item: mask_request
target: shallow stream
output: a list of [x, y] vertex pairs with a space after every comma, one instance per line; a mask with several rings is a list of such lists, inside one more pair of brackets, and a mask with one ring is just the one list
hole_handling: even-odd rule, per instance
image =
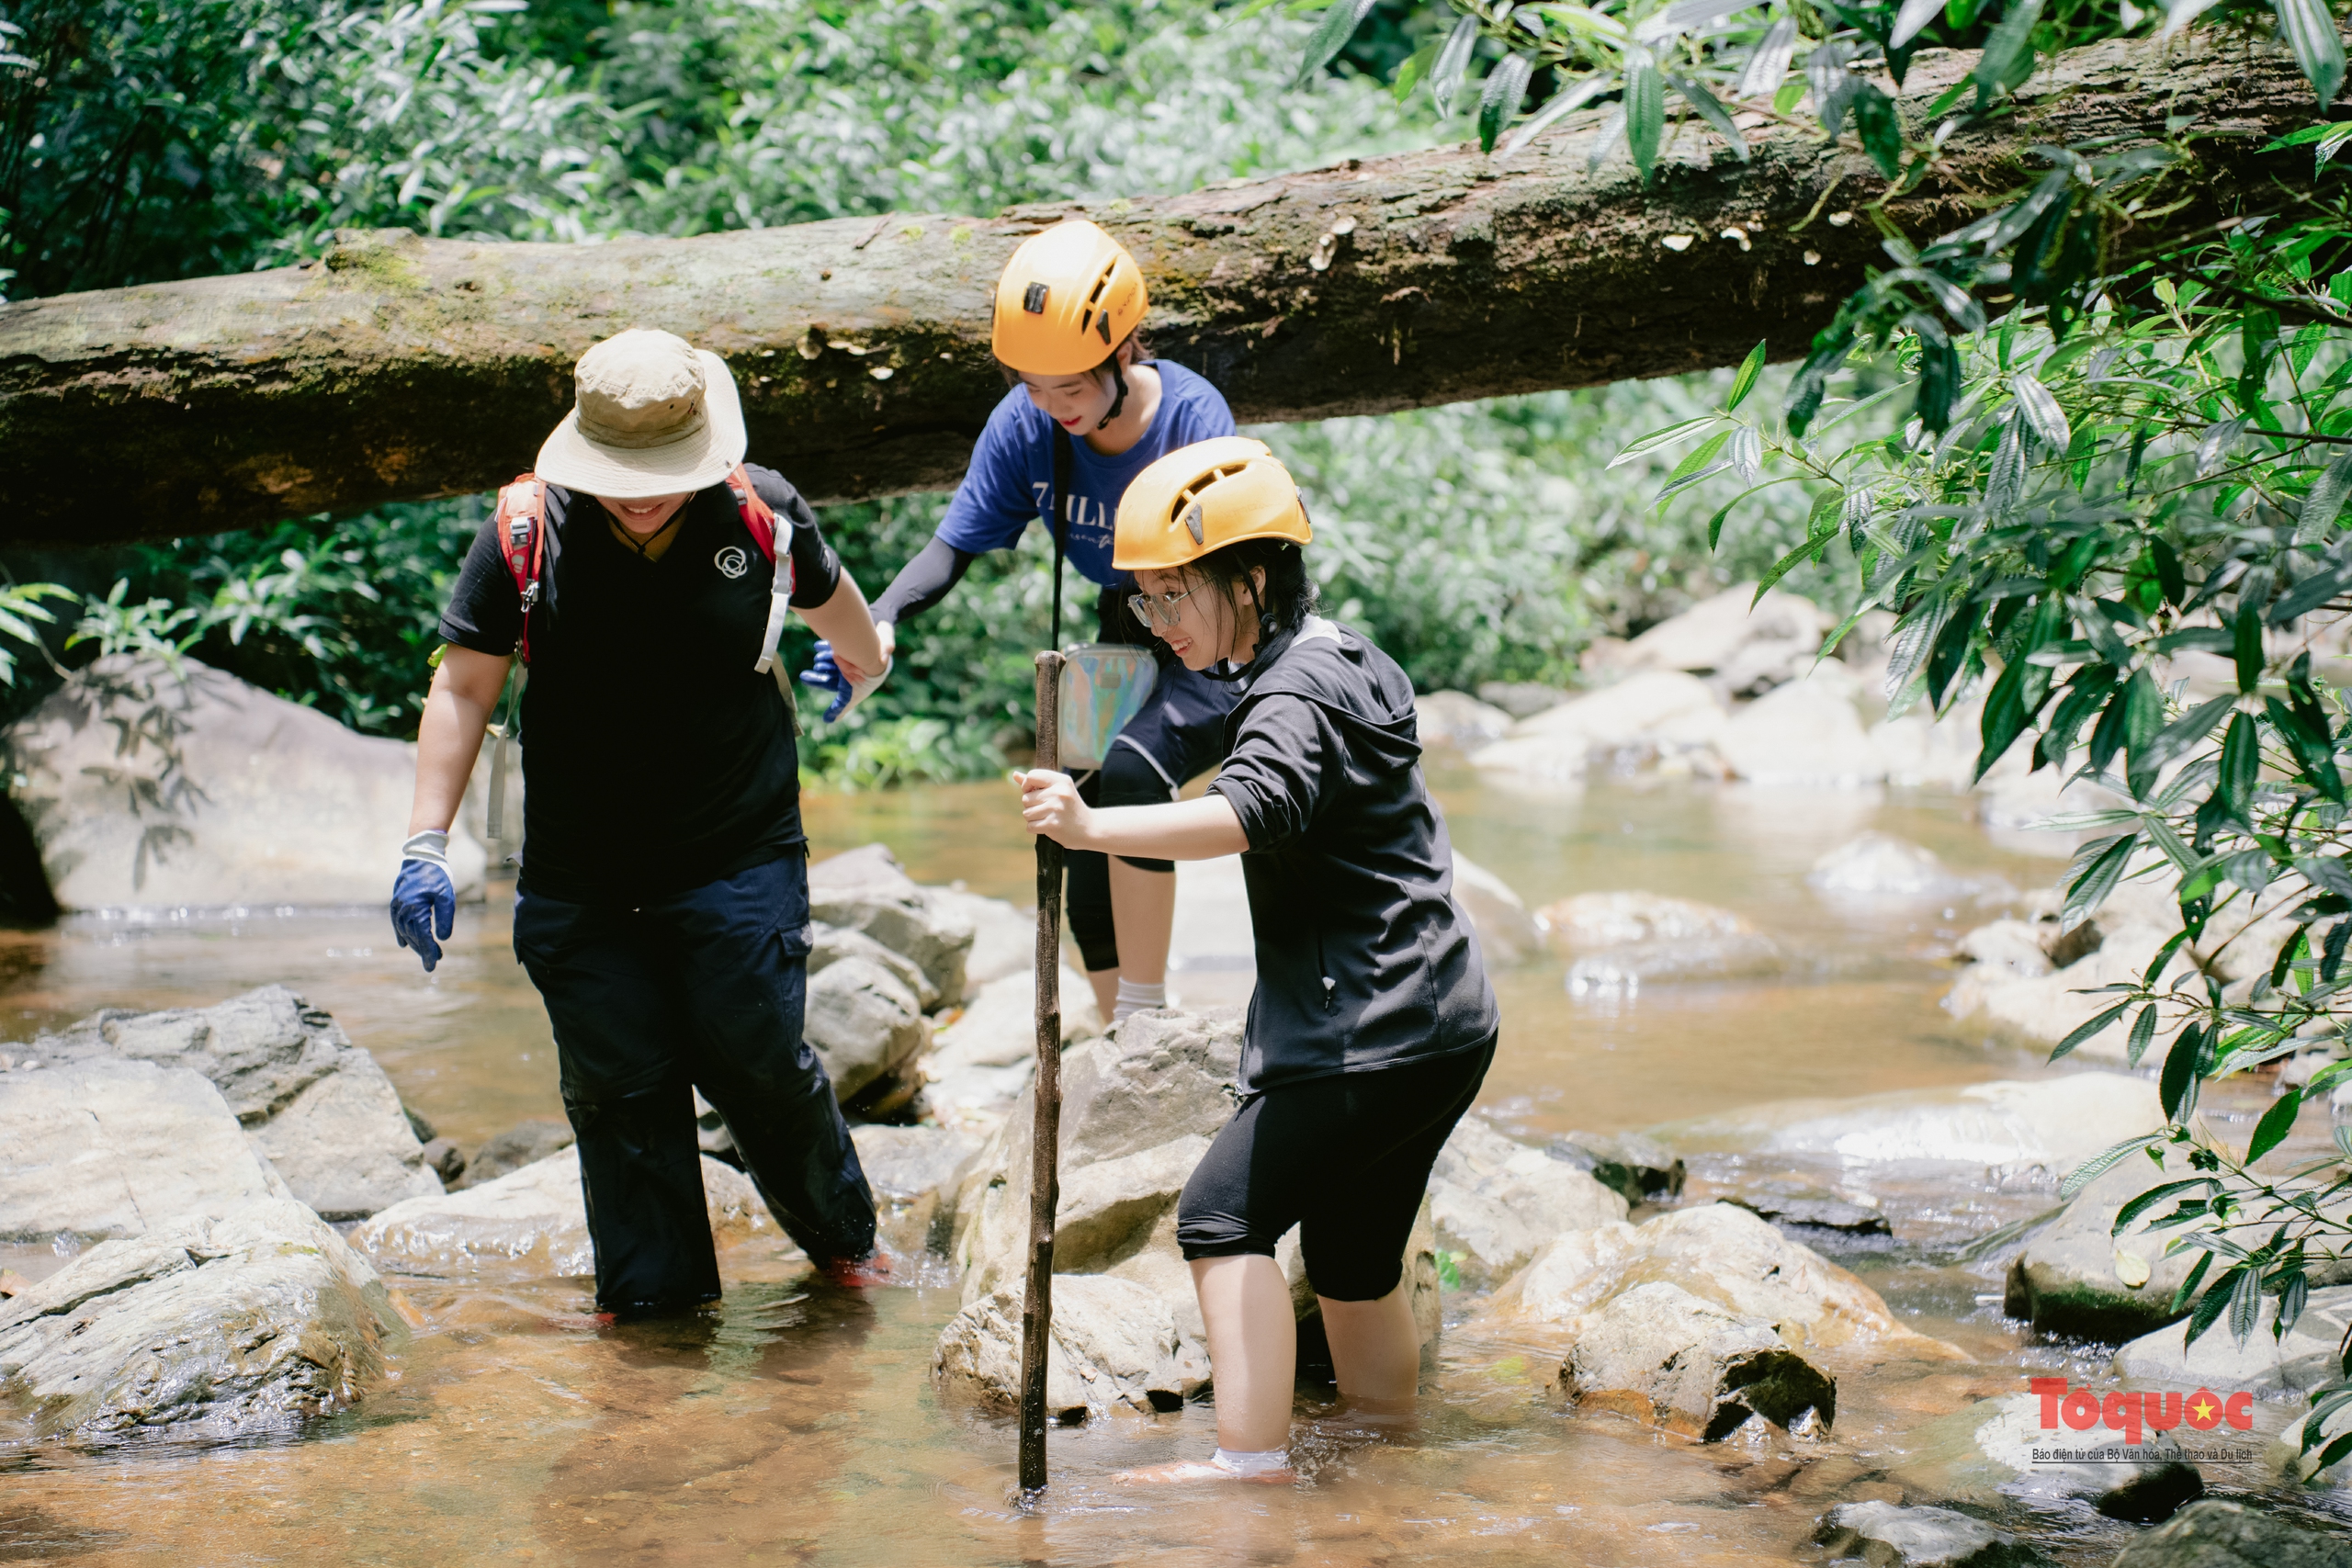
[[[1294, 1488], [1127, 1488], [1110, 1482], [1116, 1469], [1212, 1448], [1213, 1410], [1117, 1417], [1052, 1436], [1053, 1487], [1034, 1511], [1009, 1508], [1014, 1438], [1009, 1423], [938, 1406], [925, 1376], [933, 1339], [958, 1303], [945, 1281], [844, 1295], [763, 1242], [734, 1249], [721, 1310], [694, 1321], [595, 1330], [580, 1280], [394, 1280], [423, 1321], [387, 1382], [354, 1411], [293, 1441], [242, 1447], [0, 1453], [0, 1562], [451, 1564], [486, 1562], [869, 1564], [1446, 1562], [1726, 1565], [1807, 1561], [1814, 1521], [1832, 1502], [1901, 1494], [1881, 1479], [1920, 1422], [2055, 1370], [2096, 1384], [2105, 1352], [2034, 1344], [1999, 1312], [1999, 1257], [1968, 1258], [1965, 1245], [2052, 1203], [2046, 1182], [1871, 1180], [1851, 1172], [1769, 1169], [1721, 1156], [1694, 1161], [1690, 1200], [1748, 1184], [1812, 1185], [1884, 1206], [1895, 1245], [1847, 1261], [1912, 1325], [1966, 1352], [1959, 1361], [1840, 1364], [1837, 1427], [1824, 1441], [1699, 1447], [1610, 1416], [1570, 1413], [1557, 1393], [1558, 1350], [1483, 1338], [1461, 1326], [1467, 1299], [1452, 1300], [1418, 1433], [1374, 1440], [1302, 1393], [1306, 1482]], [[1962, 904], [1836, 906], [1804, 884], [1814, 859], [1871, 828], [1928, 845], [1954, 869], [2023, 889], [2048, 884], [2064, 863], [1992, 842], [1951, 800], [1852, 793], [1767, 793], [1677, 781], [1610, 781], [1551, 798], [1500, 793], [1464, 771], [1434, 775], [1459, 847], [1538, 906], [1574, 892], [1630, 888], [1698, 898], [1738, 910], [1794, 956], [1773, 978], [1572, 998], [1556, 955], [1497, 974], [1506, 1034], [1481, 1106], [1520, 1136], [1636, 1128], [1779, 1099], [1859, 1094], [2051, 1073], [2036, 1052], [1989, 1041], [1941, 1011], [1954, 939], [2006, 907], [1998, 891]], [[283, 980], [333, 1012], [439, 1131], [469, 1147], [526, 1116], [560, 1114], [549, 1032], [496, 906], [464, 909], [448, 962], [427, 979], [374, 909], [77, 919], [57, 931], [0, 938], [0, 1031], [16, 1039], [103, 1006], [209, 1005], [251, 986]], [[818, 854], [883, 838], [916, 876], [1028, 902], [1032, 863], [1005, 785], [811, 798], [808, 822]], [[2066, 1564], [2102, 1568], [2135, 1529], [2082, 1508], [2007, 1518]], [[1247, 977], [1205, 950], [1173, 976], [1180, 1000], [1237, 996]], [[2208, 1470], [2216, 1491], [2267, 1489], [2265, 1470]], [[0, 1262], [39, 1275], [63, 1259], [19, 1247]]]

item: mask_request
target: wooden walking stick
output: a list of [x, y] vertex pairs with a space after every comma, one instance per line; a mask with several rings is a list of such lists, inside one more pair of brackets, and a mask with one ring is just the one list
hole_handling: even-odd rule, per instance
[[[1057, 1198], [1060, 1024], [1058, 989], [1063, 850], [1059, 844], [1041, 835], [1037, 840], [1037, 916], [1035, 950], [1036, 1069], [1035, 1080], [1030, 1253], [1023, 1316], [1022, 1389], [1020, 1407], [1019, 1487], [1023, 1494], [1035, 1494], [1046, 1486], [1046, 1406], [1055, 1224]], [[1036, 768], [1054, 770], [1058, 762], [1058, 684], [1064, 656], [1049, 649], [1035, 655]]]

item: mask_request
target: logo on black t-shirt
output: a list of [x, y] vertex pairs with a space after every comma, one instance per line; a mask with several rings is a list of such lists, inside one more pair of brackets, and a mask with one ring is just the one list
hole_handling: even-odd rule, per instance
[[746, 551], [739, 546], [729, 546], [718, 551], [714, 558], [714, 564], [722, 574], [730, 580], [742, 578], [748, 569], [748, 556]]

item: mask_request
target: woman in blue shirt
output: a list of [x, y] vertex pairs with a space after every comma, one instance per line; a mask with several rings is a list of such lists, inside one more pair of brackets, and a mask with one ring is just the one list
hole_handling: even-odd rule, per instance
[[[897, 625], [941, 602], [980, 552], [1014, 548], [1033, 521], [1054, 528], [1055, 494], [1060, 491], [1061, 541], [1069, 564], [1100, 589], [1097, 609], [1102, 641], [1155, 647], [1125, 604], [1134, 579], [1113, 565], [1114, 521], [1128, 482], [1166, 452], [1235, 432], [1230, 410], [1213, 385], [1182, 367], [1152, 360], [1137, 331], [1148, 306], [1144, 280], [1134, 257], [1094, 223], [1069, 220], [1023, 242], [999, 279], [991, 347], [1013, 383], [989, 420], [934, 539], [904, 568], [873, 608], [886, 655], [895, 647]], [[1106, 1019], [1164, 1005], [1166, 961], [1174, 908], [1174, 864], [1167, 860], [1075, 852], [1069, 856], [1069, 925]], [[1124, 728], [1087, 788], [1090, 802], [1105, 806], [1163, 803], [1221, 755], [1223, 720], [1236, 699], [1230, 688], [1189, 671], [1155, 646], [1160, 670], [1148, 705]]]

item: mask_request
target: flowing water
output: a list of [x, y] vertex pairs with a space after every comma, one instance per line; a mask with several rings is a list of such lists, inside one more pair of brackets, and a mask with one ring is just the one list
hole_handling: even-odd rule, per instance
[[[1208, 1405], [1054, 1432], [1051, 1489], [1035, 1508], [1009, 1507], [1014, 1436], [1009, 1422], [938, 1405], [925, 1376], [933, 1339], [958, 1303], [944, 1277], [856, 1295], [828, 1289], [768, 1243], [744, 1243], [723, 1259], [729, 1289], [718, 1311], [687, 1321], [594, 1329], [580, 1280], [395, 1280], [422, 1325], [361, 1405], [293, 1440], [233, 1447], [0, 1452], [0, 1562], [420, 1564], [470, 1562], [956, 1564], [1512, 1562], [1721, 1565], [1819, 1560], [1806, 1538], [1831, 1502], [1901, 1495], [1883, 1476], [1920, 1422], [2053, 1371], [2098, 1382], [2103, 1351], [2035, 1343], [1999, 1314], [1999, 1258], [1969, 1258], [1964, 1244], [2050, 1205], [2048, 1185], [1762, 1169], [1724, 1156], [1694, 1161], [1690, 1199], [1758, 1181], [1812, 1186], [1884, 1205], [1895, 1245], [1848, 1259], [1911, 1325], [1960, 1348], [1961, 1360], [1840, 1362], [1837, 1430], [1825, 1440], [1693, 1446], [1611, 1416], [1571, 1412], [1557, 1393], [1558, 1348], [1481, 1337], [1453, 1297], [1416, 1433], [1365, 1434], [1302, 1389], [1301, 1485], [1141, 1490], [1113, 1482], [1114, 1471], [1213, 1447]], [[1834, 906], [1804, 885], [1815, 857], [1871, 828], [1928, 845], [1953, 868], [2022, 890], [2049, 883], [2064, 862], [1995, 844], [1948, 799], [1779, 793], [1618, 779], [1550, 799], [1509, 795], [1442, 770], [1432, 776], [1461, 850], [1507, 878], [1533, 907], [1573, 892], [1635, 887], [1730, 906], [1774, 937], [1792, 962], [1770, 978], [1571, 998], [1556, 956], [1498, 973], [1506, 1034], [1481, 1106], [1521, 1136], [1634, 1128], [1780, 1098], [1853, 1094], [2050, 1073], [2039, 1055], [1952, 1022], [1939, 1008], [1956, 936], [2002, 910], [2001, 892], [1948, 906]], [[392, 942], [380, 911], [255, 910], [74, 920], [57, 931], [0, 938], [0, 1023], [17, 1039], [101, 1006], [208, 1005], [249, 986], [284, 980], [332, 1011], [441, 1132], [468, 1147], [524, 1116], [560, 1114], [552, 1042], [496, 905], [465, 909], [448, 959], [431, 979]], [[881, 837], [917, 876], [1028, 902], [1032, 863], [1005, 785], [810, 798], [808, 823], [818, 854]], [[2104, 1565], [2133, 1530], [2081, 1508], [2007, 1518], [2068, 1565]], [[1245, 977], [1201, 954], [1172, 977], [1180, 999], [1233, 996]], [[2216, 1490], [2269, 1488], [2260, 1466], [2208, 1472]], [[0, 1261], [37, 1276], [63, 1259], [19, 1247]]]

